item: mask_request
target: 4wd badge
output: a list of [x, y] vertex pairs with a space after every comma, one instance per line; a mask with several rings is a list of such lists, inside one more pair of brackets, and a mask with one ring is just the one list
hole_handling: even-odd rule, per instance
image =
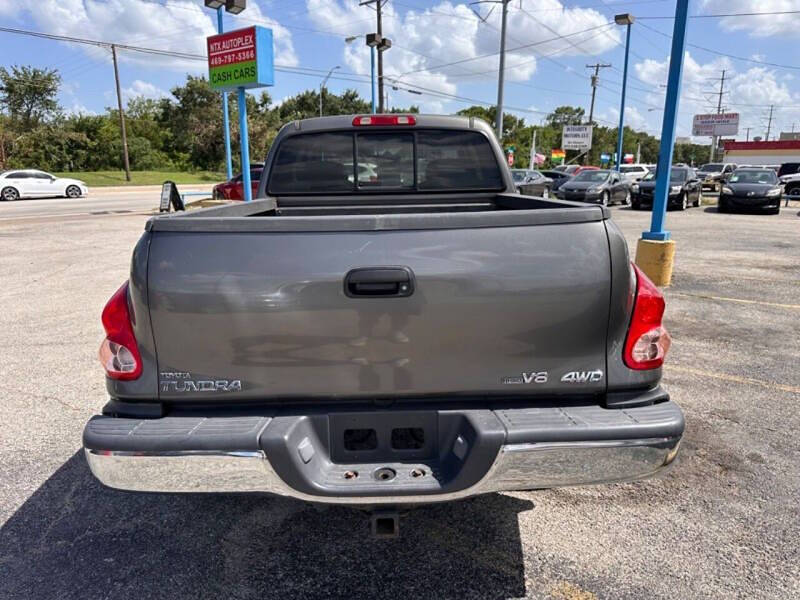
[[603, 379], [603, 370], [595, 370], [593, 371], [573, 371], [562, 375], [561, 382], [566, 383], [577, 383], [598, 382]]

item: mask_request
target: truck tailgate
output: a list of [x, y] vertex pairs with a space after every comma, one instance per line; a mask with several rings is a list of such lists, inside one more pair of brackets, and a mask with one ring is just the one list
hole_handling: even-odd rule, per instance
[[[596, 393], [605, 391], [606, 343], [610, 293], [610, 258], [604, 221], [455, 229], [308, 232], [296, 231], [153, 231], [148, 261], [148, 297], [159, 371], [159, 392], [162, 400], [190, 400], [312, 398], [360, 398], [462, 395], [538, 395]], [[410, 276], [410, 295], [380, 295], [385, 288], [364, 286], [367, 295], [348, 295], [344, 278], [355, 269], [376, 270], [381, 267], [403, 268]]]

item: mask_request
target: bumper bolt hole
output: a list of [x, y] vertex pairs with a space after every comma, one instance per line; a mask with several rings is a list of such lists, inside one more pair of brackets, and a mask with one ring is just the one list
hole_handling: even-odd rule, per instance
[[358, 472], [356, 471], [346, 471], [344, 474], [344, 478], [348, 480], [350, 480], [354, 479], [358, 477]]
[[417, 478], [422, 477], [426, 475], [426, 471], [424, 469], [420, 468], [416, 468], [411, 471], [411, 475], [413, 478]]
[[395, 478], [396, 474], [395, 470], [387, 467], [378, 469], [374, 473], [374, 478], [379, 481], [387, 481], [391, 480]]

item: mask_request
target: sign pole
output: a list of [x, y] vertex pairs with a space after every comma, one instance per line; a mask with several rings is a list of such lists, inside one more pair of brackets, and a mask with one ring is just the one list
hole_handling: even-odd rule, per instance
[[684, 57], [689, 0], [677, 0], [668, 79], [657, 169], [655, 193], [650, 230], [643, 233], [637, 245], [636, 262], [656, 285], [670, 285], [675, 248], [675, 242], [670, 239], [670, 232], [664, 229], [668, 198], [677, 119]]
[[240, 127], [241, 151], [242, 175], [243, 188], [245, 202], [250, 202], [252, 198], [251, 180], [250, 173], [249, 145], [247, 121], [246, 96], [246, 91], [244, 87], [238, 87], [238, 94], [239, 113]]
[[[228, 99], [227, 92], [222, 91], [223, 117], [224, 139], [226, 161], [226, 169], [227, 179], [229, 180], [233, 178], [231, 151], [230, 135], [229, 114]], [[223, 34], [223, 8], [221, 5], [217, 10], [218, 33]]]

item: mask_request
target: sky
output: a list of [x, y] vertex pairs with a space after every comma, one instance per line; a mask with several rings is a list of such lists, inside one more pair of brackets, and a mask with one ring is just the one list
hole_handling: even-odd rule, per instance
[[[636, 18], [631, 33], [626, 125], [660, 135], [675, 5], [675, 0], [512, 0], [508, 7], [505, 110], [535, 125], [559, 105], [581, 106], [589, 113], [591, 63], [611, 64], [601, 70], [594, 119], [602, 125], [617, 126], [624, 58], [624, 28], [613, 24], [613, 15], [628, 12]], [[720, 80], [725, 69], [723, 110], [741, 113], [739, 139], [766, 135], [770, 105], [774, 105], [771, 138], [781, 131], [800, 130], [800, 61], [792, 50], [800, 25], [800, 0], [691, 0], [677, 136], [690, 136], [693, 114], [716, 112]], [[453, 113], [472, 104], [493, 105], [496, 101], [502, 9], [498, 2], [465, 3], [455, 0], [388, 0], [384, 7], [383, 30], [394, 46], [384, 54], [385, 76], [399, 89], [389, 89], [389, 106], [419, 105], [423, 113]], [[199, 58], [162, 57], [128, 50], [119, 51], [121, 88], [125, 99], [138, 95], [156, 98], [165, 96], [189, 74], [206, 76], [205, 37], [216, 33], [216, 13], [204, 7], [202, 0], [0, 0], [0, 26], [185, 53]], [[369, 98], [370, 53], [363, 36], [375, 30], [375, 10], [354, 0], [248, 0], [246, 10], [238, 16], [225, 14], [224, 28], [230, 30], [257, 24], [273, 28], [276, 70], [275, 86], [267, 90], [276, 104], [299, 92], [318, 87], [328, 70], [338, 66], [327, 87], [338, 93], [350, 88]], [[31, 37], [0, 31], [0, 67], [25, 64], [57, 69], [62, 76], [61, 103], [67, 112], [100, 113], [116, 103], [110, 52], [105, 48]], [[703, 15], [783, 12], [798, 11], [792, 14], [728, 17]]]

